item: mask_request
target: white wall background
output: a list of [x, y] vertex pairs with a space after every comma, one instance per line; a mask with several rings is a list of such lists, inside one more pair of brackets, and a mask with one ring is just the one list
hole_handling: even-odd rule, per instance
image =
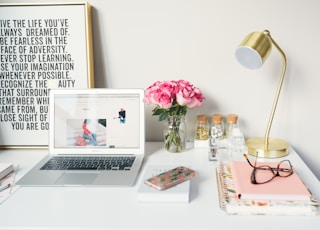
[[[95, 69], [95, 87], [124, 88], [145, 88], [157, 80], [185, 79], [202, 89], [206, 99], [201, 108], [188, 111], [187, 118], [192, 129], [196, 114], [231, 113], [238, 113], [240, 126], [246, 137], [264, 136], [281, 69], [281, 57], [275, 48], [262, 69], [254, 71], [247, 70], [238, 64], [234, 57], [234, 50], [246, 34], [255, 31], [270, 30], [271, 34], [287, 55], [288, 67], [270, 136], [285, 139], [291, 144], [320, 179], [320, 109], [318, 100], [320, 96], [319, 85], [320, 20], [320, 1], [316, 0], [168, 0], [88, 0], [93, 7], [92, 15]], [[146, 106], [147, 140], [162, 140], [162, 125], [151, 114], [152, 106]], [[0, 2], [45, 2], [30, 0], [18, 0], [6, 1], [0, 0]], [[62, 0], [59, 2], [70, 2], [70, 0]]]

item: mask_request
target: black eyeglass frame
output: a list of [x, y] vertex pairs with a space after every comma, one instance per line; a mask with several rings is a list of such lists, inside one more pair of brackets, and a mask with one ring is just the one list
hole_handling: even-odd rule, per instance
[[[292, 175], [294, 171], [291, 163], [289, 160], [283, 160], [279, 162], [276, 168], [265, 165], [256, 166], [257, 160], [257, 156], [253, 165], [246, 154], [243, 154], [245, 158], [249, 164], [253, 169], [250, 178], [252, 184], [264, 184], [269, 182], [275, 178], [276, 177], [288, 177]], [[256, 174], [257, 170], [270, 170], [274, 176], [269, 179], [269, 180], [262, 182], [258, 182], [256, 179]], [[289, 168], [281, 168], [280, 165], [285, 162], [291, 167]], [[278, 172], [281, 171], [279, 172], [289, 173], [285, 175], [282, 175]]]

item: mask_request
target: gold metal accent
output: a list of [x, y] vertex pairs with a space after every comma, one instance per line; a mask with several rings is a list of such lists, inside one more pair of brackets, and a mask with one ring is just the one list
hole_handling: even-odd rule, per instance
[[287, 63], [285, 54], [271, 36], [269, 31], [266, 29], [263, 33], [259, 32], [255, 32], [248, 35], [243, 41], [240, 45], [240, 47], [246, 47], [254, 50], [259, 53], [262, 60], [262, 64], [264, 63], [271, 51], [272, 43], [280, 53], [282, 57], [282, 69], [277, 89], [272, 108], [267, 127], [264, 138], [252, 138], [245, 141], [248, 147], [248, 153], [254, 156], [258, 154], [258, 157], [271, 158], [282, 157], [288, 154], [289, 145], [286, 141], [279, 139], [273, 138], [269, 138], [269, 135], [273, 120], [279, 97], [285, 74], [286, 70]]
[[265, 137], [260, 137], [262, 138], [251, 138], [246, 140], [246, 144], [248, 148], [248, 152], [249, 154], [254, 156], [258, 155], [258, 157], [270, 158], [274, 158], [281, 157], [288, 155], [289, 144], [285, 141], [280, 139], [274, 138], [268, 138], [268, 143], [266, 146], [265, 141]]
[[263, 32], [254, 32], [247, 35], [244, 40], [240, 43], [240, 47], [243, 47], [250, 48], [258, 53], [262, 60], [262, 65], [271, 53], [272, 46], [271, 41], [269, 36], [266, 36], [268, 32], [269, 31], [265, 31]]
[[93, 35], [92, 28], [92, 7], [88, 2], [84, 2], [85, 6], [85, 16], [86, 34], [86, 39], [87, 45], [86, 43], [87, 61], [87, 66], [88, 84], [88, 88], [94, 88], [94, 63], [93, 46], [93, 42], [92, 33]]

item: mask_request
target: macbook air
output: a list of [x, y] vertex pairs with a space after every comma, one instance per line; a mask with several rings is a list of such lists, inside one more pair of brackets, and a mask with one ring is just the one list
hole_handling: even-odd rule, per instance
[[25, 175], [16, 183], [19, 185], [30, 186], [130, 186], [134, 184], [144, 157], [145, 134], [144, 109], [143, 97], [145, 92], [141, 89], [65, 89], [61, 90], [50, 90], [49, 120], [50, 122], [48, 155], [37, 164]]

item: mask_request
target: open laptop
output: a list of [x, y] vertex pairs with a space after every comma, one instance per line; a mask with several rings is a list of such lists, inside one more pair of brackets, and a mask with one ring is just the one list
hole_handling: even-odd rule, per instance
[[144, 91], [139, 89], [64, 89], [62, 90], [50, 90], [49, 121], [50, 121], [49, 140], [49, 154], [37, 164], [24, 176], [17, 183], [18, 185], [29, 186], [73, 186], [77, 185], [82, 186], [129, 186], [133, 185], [143, 161], [144, 155], [145, 136], [144, 105], [143, 101]]

